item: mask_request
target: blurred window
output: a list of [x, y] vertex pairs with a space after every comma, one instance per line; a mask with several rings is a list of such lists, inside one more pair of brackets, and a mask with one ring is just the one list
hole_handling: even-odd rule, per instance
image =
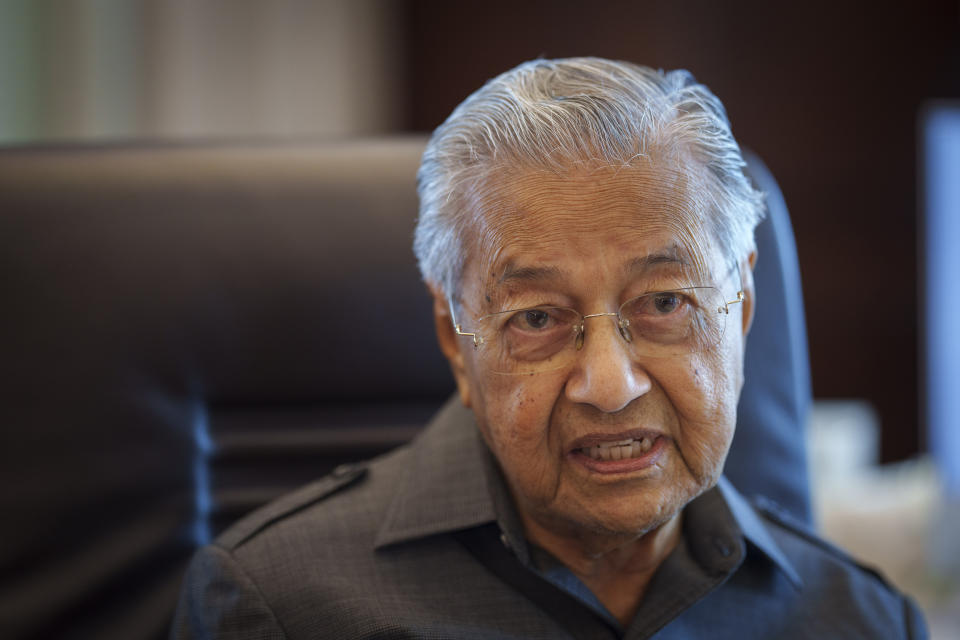
[[921, 255], [924, 278], [923, 327], [925, 359], [925, 397], [929, 448], [939, 467], [947, 492], [960, 498], [960, 102], [934, 102], [927, 107], [921, 120], [923, 161], [922, 188], [925, 204], [924, 226], [921, 235], [924, 244]]

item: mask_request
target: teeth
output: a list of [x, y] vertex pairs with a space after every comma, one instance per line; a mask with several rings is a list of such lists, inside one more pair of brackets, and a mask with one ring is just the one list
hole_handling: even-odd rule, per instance
[[594, 459], [607, 461], [614, 460], [628, 459], [638, 457], [651, 449], [653, 442], [650, 438], [645, 437], [638, 439], [629, 439], [612, 442], [608, 442], [587, 447], [581, 449], [581, 452], [589, 456]]

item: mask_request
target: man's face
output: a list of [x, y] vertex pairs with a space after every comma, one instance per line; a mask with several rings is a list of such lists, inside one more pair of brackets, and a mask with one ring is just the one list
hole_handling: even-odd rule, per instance
[[[500, 463], [522, 517], [560, 535], [639, 535], [665, 522], [693, 498], [717, 482], [734, 430], [736, 405], [742, 382], [743, 341], [752, 307], [752, 282], [742, 283], [748, 294], [746, 304], [731, 305], [723, 340], [711, 350], [667, 358], [634, 356], [609, 316], [586, 319], [584, 343], [574, 362], [563, 369], [529, 375], [506, 375], [491, 370], [468, 338], [441, 335], [441, 341], [453, 367], [463, 399], [474, 411], [483, 436]], [[483, 185], [484, 223], [469, 253], [461, 288], [465, 329], [479, 316], [508, 309], [548, 305], [574, 308], [584, 315], [614, 311], [626, 300], [647, 292], [689, 286], [713, 285], [734, 301], [743, 275], [729, 264], [695, 221], [696, 175], [676, 167], [648, 164], [622, 169], [576, 169], [562, 175], [531, 171], [504, 173]], [[613, 463], [584, 454], [584, 447], [643, 439], [643, 451], [632, 450], [631, 462]]]

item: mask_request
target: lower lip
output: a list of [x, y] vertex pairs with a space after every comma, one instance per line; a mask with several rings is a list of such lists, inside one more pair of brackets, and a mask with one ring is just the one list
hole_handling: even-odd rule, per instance
[[595, 459], [583, 453], [578, 449], [569, 454], [570, 458], [593, 472], [604, 474], [622, 474], [642, 470], [655, 465], [664, 454], [666, 447], [666, 439], [661, 436], [655, 439], [650, 449], [638, 457], [618, 460], [601, 460]]

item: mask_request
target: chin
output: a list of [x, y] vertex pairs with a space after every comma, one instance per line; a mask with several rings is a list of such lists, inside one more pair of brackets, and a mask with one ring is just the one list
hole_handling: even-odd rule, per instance
[[589, 520], [581, 520], [580, 527], [594, 535], [615, 538], [640, 538], [664, 525], [680, 512], [694, 496], [687, 499], [675, 496], [666, 496], [652, 503], [647, 500], [641, 500], [628, 507], [621, 502], [615, 507], [593, 515]]

